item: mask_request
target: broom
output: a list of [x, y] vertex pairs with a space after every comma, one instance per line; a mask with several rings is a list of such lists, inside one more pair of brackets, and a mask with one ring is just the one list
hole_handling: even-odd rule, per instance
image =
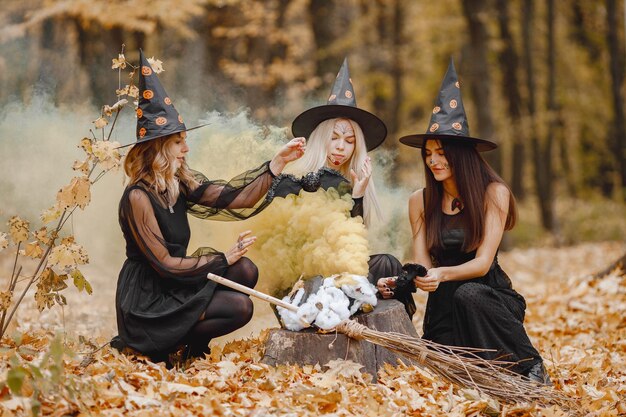
[[[533, 381], [506, 368], [511, 362], [500, 360], [485, 360], [477, 354], [494, 350], [442, 345], [428, 340], [393, 332], [383, 332], [371, 329], [353, 320], [349, 319], [337, 325], [336, 330], [352, 338], [370, 342], [401, 354], [460, 388], [473, 389], [507, 403], [534, 402], [542, 406], [555, 405], [572, 410], [572, 399], [548, 386]], [[209, 272], [208, 279], [225, 286], [295, 312], [299, 307], [242, 285]]]

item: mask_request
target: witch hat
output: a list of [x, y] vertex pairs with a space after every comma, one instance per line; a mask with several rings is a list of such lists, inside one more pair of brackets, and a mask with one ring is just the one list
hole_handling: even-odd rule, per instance
[[292, 131], [294, 136], [302, 136], [308, 138], [314, 129], [323, 121], [334, 118], [347, 118], [353, 120], [358, 123], [364, 134], [367, 150], [370, 151], [379, 146], [384, 140], [387, 134], [387, 129], [383, 121], [373, 114], [359, 108], [357, 106], [353, 87], [349, 72], [347, 58], [345, 58], [330, 93], [327, 104], [309, 109], [305, 111], [296, 117], [292, 124]]
[[422, 148], [426, 139], [449, 140], [453, 140], [459, 143], [473, 143], [479, 152], [488, 151], [496, 148], [497, 144], [487, 140], [475, 138], [470, 136], [468, 123], [463, 104], [457, 75], [452, 58], [451, 58], [446, 74], [442, 82], [435, 106], [433, 109], [427, 133], [404, 136], [399, 139], [401, 143], [413, 147]]
[[203, 124], [192, 128], [187, 128], [182, 118], [174, 106], [172, 101], [161, 84], [157, 75], [144, 55], [140, 48], [139, 96], [138, 101], [136, 134], [137, 142], [121, 146], [122, 147], [129, 146], [172, 134], [195, 129], [207, 125]]

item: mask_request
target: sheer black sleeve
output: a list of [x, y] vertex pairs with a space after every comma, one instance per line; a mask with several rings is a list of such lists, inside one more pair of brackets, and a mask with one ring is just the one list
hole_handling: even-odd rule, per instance
[[353, 202], [354, 202], [353, 206], [351, 210], [351, 217], [354, 217], [361, 216], [363, 219], [364, 213], [363, 197], [359, 197], [361, 198], [353, 198]]
[[266, 194], [275, 176], [269, 168], [269, 161], [256, 168], [245, 172], [228, 181], [207, 179], [203, 174], [193, 171], [196, 179], [201, 185], [187, 195], [189, 213], [196, 217], [205, 219], [211, 217], [216, 220], [241, 220], [254, 216], [264, 209], [270, 202], [262, 199]]
[[158, 223], [147, 191], [140, 187], [132, 187], [125, 192], [120, 204], [120, 221], [123, 231], [136, 245], [138, 249], [160, 276], [174, 280], [183, 285], [187, 284], [194, 285], [207, 280], [206, 276], [209, 271], [218, 274], [225, 272], [228, 264], [223, 253], [215, 251], [205, 251], [202, 256], [186, 256], [185, 247], [165, 241]]

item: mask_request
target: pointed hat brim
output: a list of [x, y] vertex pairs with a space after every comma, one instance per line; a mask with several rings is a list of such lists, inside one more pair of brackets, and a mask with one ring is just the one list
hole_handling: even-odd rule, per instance
[[372, 113], [353, 106], [333, 104], [327, 104], [315, 107], [305, 111], [296, 117], [292, 124], [292, 132], [295, 137], [301, 136], [307, 138], [320, 123], [326, 120], [336, 118], [346, 118], [355, 121], [360, 127], [363, 132], [366, 144], [367, 150], [370, 151], [382, 144], [387, 135], [387, 129], [383, 121]]
[[135, 142], [120, 146], [115, 149], [118, 149], [123, 148], [141, 143], [147, 142], [162, 137], [177, 133], [190, 131], [212, 124], [210, 123], [205, 123], [189, 128], [182, 129], [178, 129], [168, 133], [152, 137], [147, 137], [140, 140], [135, 141]]
[[461, 144], [466, 144], [471, 143], [475, 145], [477, 151], [482, 152], [489, 151], [497, 148], [498, 144], [487, 140], [466, 136], [442, 134], [436, 134], [431, 133], [427, 134], [418, 134], [403, 136], [398, 140], [403, 144], [411, 147], [422, 148], [427, 139], [452, 141]]

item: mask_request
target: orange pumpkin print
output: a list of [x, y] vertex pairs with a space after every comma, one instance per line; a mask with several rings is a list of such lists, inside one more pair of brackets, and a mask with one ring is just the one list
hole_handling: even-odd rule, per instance
[[145, 127], [141, 127], [143, 128], [140, 128], [139, 132], [139, 136], [142, 138], [146, 135], [147, 131]]
[[171, 105], [172, 103], [171, 99], [169, 97], [165, 97], [164, 99], [164, 103], [167, 105]]
[[439, 129], [439, 124], [437, 123], [433, 123], [430, 128], [430, 132], [434, 132]]
[[138, 108], [136, 112], [137, 114], [137, 118], [141, 118], [143, 116], [143, 112], [141, 108]]
[[157, 125], [161, 126], [166, 124], [167, 123], [167, 119], [164, 117], [158, 117], [155, 122], [156, 122]]
[[183, 121], [183, 120], [181, 116], [179, 114], [178, 116], [178, 120], [182, 125]]
[[154, 94], [152, 90], [145, 90], [143, 93], [143, 98], [149, 100], [153, 98], [154, 96]]
[[456, 100], [452, 99], [449, 104], [450, 107], [454, 109], [455, 108], [456, 108], [458, 104]]
[[141, 71], [143, 76], [148, 76], [152, 74], [152, 69], [148, 66], [142, 66]]
[[432, 113], [434, 114], [438, 113], [441, 109], [439, 106], [435, 106], [433, 109]]
[[456, 122], [452, 124], [452, 128], [456, 130], [461, 130], [462, 126], [460, 123]]
[[348, 98], [352, 98], [353, 95], [351, 91], [347, 90], [345, 92], [345, 96]]
[[456, 81], [455, 84], [456, 87], [459, 88], [460, 88], [460, 86], [459, 81]]

